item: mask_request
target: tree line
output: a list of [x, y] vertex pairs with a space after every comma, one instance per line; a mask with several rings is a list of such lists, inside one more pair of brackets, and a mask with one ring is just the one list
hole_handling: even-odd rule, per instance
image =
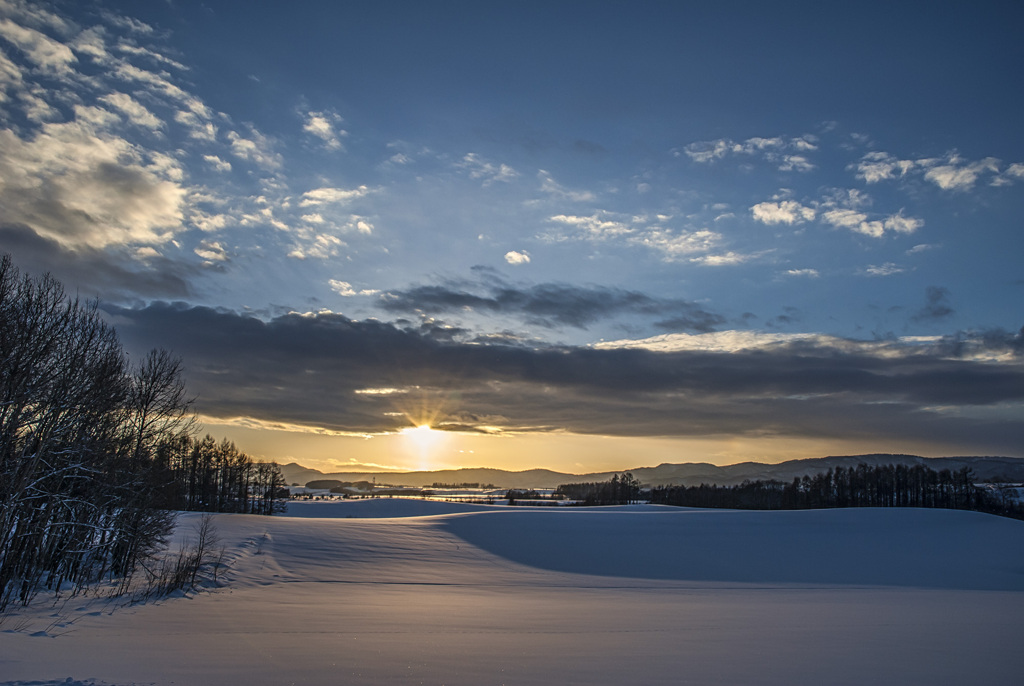
[[613, 505], [628, 504], [638, 501], [641, 497], [641, 488], [640, 483], [630, 472], [626, 472], [621, 475], [615, 474], [608, 481], [600, 482], [591, 482], [571, 483], [558, 485], [553, 495], [580, 502], [583, 505]]
[[703, 484], [699, 486], [661, 486], [650, 489], [651, 503], [693, 507], [749, 509], [799, 509], [853, 507], [907, 507], [968, 509], [1019, 517], [1023, 515], [1019, 506], [1001, 501], [974, 485], [972, 470], [966, 467], [955, 471], [945, 469], [937, 471], [923, 465], [886, 465], [872, 466], [863, 463], [848, 468], [840, 466], [812, 476], [797, 477], [789, 483], [772, 480], [746, 481], [736, 486], [722, 486]]
[[136, 571], [165, 547], [178, 509], [271, 513], [283, 482], [278, 466], [255, 463], [229, 443], [193, 439], [194, 426], [191, 405], [183, 380], [180, 360], [159, 349], [132, 364], [113, 329], [99, 315], [97, 303], [69, 297], [60, 283], [48, 275], [37, 279], [20, 273], [8, 255], [0, 258], [0, 611], [13, 602], [27, 604], [41, 588], [77, 590], [104, 579], [117, 580], [126, 590]]

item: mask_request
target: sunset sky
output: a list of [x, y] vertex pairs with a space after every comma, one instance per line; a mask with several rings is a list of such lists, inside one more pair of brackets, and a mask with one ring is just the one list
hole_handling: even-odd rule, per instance
[[493, 467], [588, 472], [685, 461], [724, 463], [871, 452], [1024, 456], [1024, 40], [1024, 5], [1008, 2], [419, 2], [67, 1], [0, 0], [0, 247], [27, 273], [51, 272], [73, 293], [96, 299], [133, 357], [159, 345], [181, 357], [204, 429], [258, 457], [328, 470]]

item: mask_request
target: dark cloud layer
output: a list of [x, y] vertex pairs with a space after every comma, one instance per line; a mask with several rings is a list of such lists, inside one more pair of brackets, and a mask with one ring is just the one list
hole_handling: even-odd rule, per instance
[[997, 452], [1017, 454], [1024, 432], [1024, 419], [999, 411], [998, 404], [1024, 401], [1024, 369], [1019, 356], [1022, 334], [991, 332], [968, 347], [1005, 354], [1011, 362], [993, 363], [949, 356], [957, 347], [945, 343], [901, 354], [865, 352], [864, 346], [840, 347], [809, 341], [762, 350], [723, 352], [561, 347], [533, 348], [522, 345], [453, 342], [419, 329], [375, 321], [356, 321], [334, 314], [309, 315], [289, 314], [264, 321], [237, 313], [161, 302], [142, 309], [105, 308], [127, 346], [137, 354], [155, 345], [165, 346], [184, 358], [189, 382], [203, 414], [219, 418], [244, 417], [344, 431], [372, 433], [403, 428], [417, 413], [427, 413], [454, 430], [563, 431], [626, 436], [689, 436], [723, 434], [919, 439], [970, 442]]
[[454, 287], [439, 285], [420, 286], [405, 290], [394, 290], [382, 295], [381, 304], [388, 312], [442, 314], [470, 309], [485, 313], [522, 317], [526, 322], [551, 328], [566, 326], [583, 329], [599, 320], [624, 315], [637, 315], [647, 317], [664, 317], [654, 324], [663, 330], [676, 331], [709, 332], [724, 323], [725, 319], [690, 302], [676, 299], [658, 299], [640, 292], [604, 287], [585, 287], [549, 283], [519, 288], [503, 284], [485, 287], [483, 295]]
[[131, 259], [123, 249], [113, 248], [102, 250], [80, 247], [73, 250], [66, 248], [56, 241], [39, 235], [31, 228], [21, 224], [0, 224], [0, 251], [16, 255], [19, 266], [30, 273], [50, 273], [69, 289], [89, 298], [102, 293], [106, 299], [169, 298], [184, 298], [193, 294], [188, 282], [202, 273], [200, 268], [156, 256], [150, 257], [143, 261]]

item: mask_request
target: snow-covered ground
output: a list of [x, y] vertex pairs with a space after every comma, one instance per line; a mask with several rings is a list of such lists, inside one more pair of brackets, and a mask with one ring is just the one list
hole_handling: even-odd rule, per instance
[[[111, 611], [88, 599], [75, 599], [61, 610], [38, 608], [8, 620], [0, 630], [0, 686], [60, 684], [546, 684], [1024, 684], [1024, 522], [969, 512], [899, 509], [749, 512], [640, 506], [605, 508], [521, 508], [400, 499], [293, 502], [286, 517], [219, 515], [214, 520], [231, 565], [222, 589]], [[199, 518], [183, 515], [183, 532]]]

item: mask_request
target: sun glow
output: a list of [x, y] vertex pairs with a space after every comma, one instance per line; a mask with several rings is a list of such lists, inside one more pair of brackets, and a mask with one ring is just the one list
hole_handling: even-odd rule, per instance
[[444, 442], [446, 437], [445, 432], [432, 429], [429, 424], [422, 424], [412, 427], [408, 427], [399, 431], [402, 437], [411, 450], [415, 452], [418, 460], [418, 468], [424, 470], [433, 468], [433, 456]]

